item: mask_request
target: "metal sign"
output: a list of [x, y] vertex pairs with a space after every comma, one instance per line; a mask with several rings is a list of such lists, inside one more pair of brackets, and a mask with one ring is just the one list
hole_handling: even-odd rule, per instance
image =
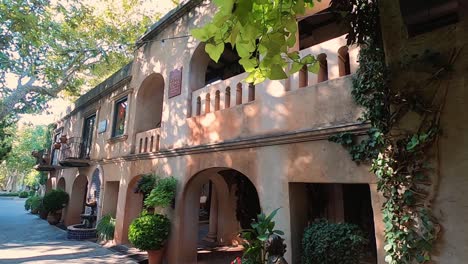
[[182, 66], [180, 69], [176, 69], [170, 72], [169, 79], [169, 86], [168, 97], [171, 98], [177, 96], [181, 94], [182, 76], [182, 68], [183, 70]]

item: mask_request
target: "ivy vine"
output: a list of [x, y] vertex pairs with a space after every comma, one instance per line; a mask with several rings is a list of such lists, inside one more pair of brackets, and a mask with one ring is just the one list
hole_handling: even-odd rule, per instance
[[[364, 108], [363, 121], [369, 123], [371, 127], [364, 138], [348, 133], [343, 133], [330, 137], [331, 141], [341, 144], [348, 149], [354, 161], [369, 164], [378, 181], [378, 189], [386, 199], [382, 209], [386, 244], [384, 248], [387, 254], [385, 260], [389, 264], [424, 263], [431, 260], [431, 251], [438, 234], [440, 227], [431, 212], [431, 191], [432, 180], [438, 176], [437, 168], [432, 167], [432, 155], [436, 150], [439, 133], [440, 113], [444, 106], [447, 87], [443, 87], [443, 80], [450, 74], [451, 66], [458, 55], [457, 50], [448, 56], [428, 51], [405, 57], [398, 66], [390, 70], [385, 62], [385, 56], [380, 37], [368, 27], [378, 25], [378, 14], [377, 1], [351, 0], [352, 4], [359, 6], [358, 12], [366, 16], [361, 16], [353, 9], [349, 9], [347, 18], [352, 28], [348, 42], [360, 45], [360, 66], [353, 78], [352, 95], [356, 103]], [[336, 0], [335, 8], [341, 9], [349, 7]], [[419, 76], [417, 81], [406, 76], [409, 72]], [[411, 122], [405, 119], [411, 114], [417, 116]], [[397, 80], [407, 80], [402, 86]]]

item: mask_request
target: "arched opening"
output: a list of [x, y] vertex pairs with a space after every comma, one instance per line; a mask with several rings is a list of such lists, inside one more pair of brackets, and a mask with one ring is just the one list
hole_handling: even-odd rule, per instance
[[210, 106], [211, 105], [210, 94], [208, 93], [206, 94], [205, 103], [205, 113], [209, 113], [211, 111]]
[[231, 95], [230, 91], [230, 87], [226, 87], [225, 94], [225, 109], [230, 108]]
[[81, 216], [84, 212], [85, 206], [85, 201], [87, 193], [88, 187], [88, 181], [87, 177], [83, 175], [78, 175], [75, 179], [73, 183], [71, 192], [70, 199], [67, 209], [67, 213], [66, 224], [68, 225], [79, 224], [81, 221]]
[[348, 51], [348, 47], [344, 46], [338, 50], [338, 56], [339, 76], [341, 76], [339, 77], [348, 75], [351, 73], [350, 66], [350, 59]]
[[242, 104], [242, 84], [240, 83], [238, 83], [236, 89], [236, 105], [238, 105]]
[[303, 66], [301, 70], [299, 72], [299, 88], [303, 88], [308, 86], [308, 71], [307, 66]]
[[198, 117], [201, 113], [201, 98], [199, 97], [197, 97], [197, 103], [196, 114]]
[[248, 101], [250, 102], [255, 100], [255, 85], [251, 83], [249, 83], [248, 86]]
[[57, 189], [63, 190], [66, 191], [66, 183], [64, 178], [62, 176], [58, 181], [57, 185]]
[[164, 79], [162, 75], [157, 73], [153, 73], [146, 78], [142, 83], [138, 91], [136, 102], [136, 107], [135, 128], [137, 133], [149, 130], [160, 127], [161, 125], [163, 107], [164, 93]]
[[141, 178], [141, 174], [140, 176], [135, 176], [129, 183], [127, 187], [125, 207], [125, 211], [123, 223], [122, 235], [120, 243], [126, 244], [129, 243], [128, 236], [128, 229], [132, 221], [139, 216], [143, 209], [143, 194], [135, 191], [139, 180]]
[[317, 58], [319, 65], [319, 71], [317, 77], [317, 83], [323, 82], [328, 80], [328, 72], [327, 55], [323, 53], [317, 56]]
[[218, 89], [215, 94], [215, 111], [221, 110], [220, 109], [220, 92]]
[[[242, 248], [236, 246], [242, 243], [238, 235], [241, 229], [251, 228], [250, 223], [261, 211], [258, 195], [255, 187], [248, 177], [233, 169], [227, 168], [211, 168], [198, 173], [185, 185], [182, 201], [183, 218], [180, 219], [181, 223], [180, 241], [185, 244], [180, 247], [188, 250], [183, 252], [182, 263], [194, 263], [208, 259], [214, 263], [212, 258], [234, 258], [242, 254]], [[220, 246], [231, 246], [230, 251], [215, 255], [211, 254]]]
[[101, 188], [101, 177], [99, 169], [95, 169], [92, 175], [90, 186], [89, 185], [89, 190], [87, 196], [88, 201], [96, 201], [97, 206], [95, 214], [98, 215], [99, 211], [100, 200]]

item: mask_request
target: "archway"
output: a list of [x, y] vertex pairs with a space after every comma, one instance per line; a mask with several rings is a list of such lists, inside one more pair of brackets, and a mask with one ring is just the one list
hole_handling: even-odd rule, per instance
[[123, 224], [122, 235], [122, 239], [121, 243], [129, 243], [128, 238], [128, 229], [132, 221], [139, 216], [142, 211], [143, 207], [143, 196], [141, 193], [135, 192], [136, 187], [138, 182], [142, 175], [136, 176], [129, 182], [127, 189], [125, 207], [125, 211]]
[[96, 203], [98, 206], [96, 209], [96, 215], [98, 215], [99, 211], [100, 200], [101, 186], [101, 177], [99, 169], [95, 169], [92, 175], [92, 177], [91, 182], [89, 187], [89, 191], [87, 195], [87, 199], [92, 201], [96, 201]]
[[[252, 220], [256, 218], [257, 214], [261, 211], [258, 195], [255, 187], [248, 177], [244, 175], [240, 172], [230, 168], [212, 168], [202, 171], [193, 176], [186, 185], [183, 192], [180, 225], [180, 236], [178, 239], [183, 253], [180, 263], [195, 263], [199, 260], [204, 260], [204, 256], [211, 253], [210, 249], [204, 248], [199, 251], [201, 245], [200, 242], [206, 236], [210, 237], [214, 243], [211, 247], [215, 248], [221, 246], [234, 246], [239, 245], [241, 241], [238, 236], [240, 230], [244, 228], [249, 228]], [[200, 227], [200, 196], [208, 196], [206, 199], [210, 200], [209, 226], [208, 235]], [[211, 185], [211, 195], [207, 195], [207, 192], [203, 190], [207, 183]], [[240, 254], [240, 251], [236, 252], [233, 250], [225, 254]]]
[[88, 181], [87, 177], [83, 175], [79, 175], [74, 181], [72, 187], [69, 204], [67, 208], [67, 215], [66, 224], [69, 225], [77, 224], [81, 222], [81, 218], [80, 215], [84, 213], [85, 204], [85, 200], [87, 192], [88, 186]]
[[60, 190], [66, 191], [66, 183], [64, 178], [62, 177], [61, 177], [58, 182], [57, 185], [57, 189], [62, 189]]
[[137, 111], [136, 109], [135, 128], [137, 133], [140, 132], [150, 130], [161, 126], [164, 96], [164, 79], [162, 75], [158, 73], [153, 73], [146, 78], [142, 83], [138, 91], [136, 101]]

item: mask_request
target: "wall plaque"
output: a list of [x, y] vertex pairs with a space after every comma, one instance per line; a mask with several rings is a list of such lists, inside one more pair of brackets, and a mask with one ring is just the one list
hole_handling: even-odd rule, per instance
[[103, 120], [98, 123], [98, 133], [101, 134], [99, 133], [104, 133], [106, 131], [107, 127], [107, 119], [105, 120]]
[[182, 76], [182, 68], [183, 70], [182, 66], [180, 69], [176, 69], [170, 72], [169, 79], [169, 86], [168, 97], [171, 98], [177, 96], [181, 94]]

